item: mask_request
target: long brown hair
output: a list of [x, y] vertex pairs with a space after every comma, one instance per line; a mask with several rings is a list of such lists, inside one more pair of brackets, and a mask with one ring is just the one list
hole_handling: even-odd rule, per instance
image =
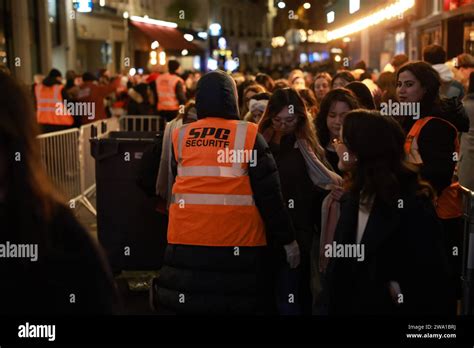
[[320, 142], [325, 148], [330, 143], [331, 139], [330, 132], [327, 126], [327, 119], [330, 109], [334, 102], [344, 102], [348, 105], [351, 110], [357, 109], [359, 106], [358, 100], [351, 90], [343, 88], [338, 88], [330, 91], [324, 96], [321, 102], [319, 112], [316, 118], [316, 126], [319, 137]]
[[291, 105], [294, 109], [294, 113], [298, 118], [295, 134], [298, 139], [302, 139], [306, 141], [319, 159], [323, 160], [326, 163], [323, 149], [319, 143], [316, 133], [312, 118], [307, 111], [306, 106], [303, 100], [296, 90], [292, 88], [277, 89], [271, 97], [266, 109], [259, 123], [259, 132], [263, 134], [268, 130], [272, 128], [272, 120], [283, 108]]
[[439, 91], [441, 84], [439, 75], [437, 71], [428, 63], [419, 61], [405, 63], [397, 72], [396, 78], [396, 82], [398, 85], [398, 80], [401, 73], [408, 71], [413, 74], [420, 84], [426, 91], [423, 96], [421, 101], [421, 111], [422, 115], [426, 115], [426, 110], [431, 109], [435, 105], [440, 103]]
[[[0, 72], [0, 106], [0, 152], [4, 155], [6, 174], [6, 199], [7, 209], [14, 214], [18, 214], [16, 222], [19, 227], [27, 222], [21, 220], [26, 220], [25, 213], [45, 223], [49, 222], [54, 213], [60, 198], [55, 192], [41, 164], [38, 142], [36, 138], [38, 134], [38, 127], [32, 103], [32, 99], [29, 95], [25, 86], [21, 85], [11, 76]], [[27, 231], [26, 227], [18, 229], [23, 233], [31, 235], [33, 231]]]
[[298, 92], [303, 100], [313, 120], [315, 119], [319, 110], [318, 107], [318, 102], [314, 93], [311, 89], [306, 88], [298, 90]]

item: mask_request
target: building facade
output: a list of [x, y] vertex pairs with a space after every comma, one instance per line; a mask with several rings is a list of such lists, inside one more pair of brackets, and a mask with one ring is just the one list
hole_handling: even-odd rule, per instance
[[[271, 39], [273, 35], [273, 19], [276, 14], [274, 0], [241, 0], [238, 7], [234, 0], [201, 0], [197, 1], [175, 0], [0, 0], [0, 59], [22, 80], [31, 83], [35, 74], [46, 74], [53, 66], [64, 73], [68, 70], [74, 70], [79, 73], [87, 71], [95, 72], [103, 68], [113, 73], [125, 72], [135, 65], [153, 70], [149, 63], [153, 61], [151, 44], [155, 41], [152, 36], [142, 35], [138, 41], [130, 32], [136, 29], [131, 20], [134, 16], [169, 21], [178, 24], [176, 30], [193, 35], [193, 49], [184, 50], [168, 49], [165, 44], [154, 51], [159, 54], [166, 49], [167, 58], [178, 58], [185, 68], [198, 68], [205, 70], [219, 67], [234, 71], [238, 66], [241, 70], [266, 66], [271, 63]], [[218, 25], [220, 30], [213, 35], [212, 24]], [[230, 60], [234, 63], [228, 66], [223, 63]]]
[[50, 34], [50, 23], [48, 19], [48, 2], [45, 0], [0, 0], [0, 63], [9, 68], [16, 77], [28, 83], [32, 82], [34, 74], [39, 74], [51, 67], [51, 50], [49, 49], [51, 41]]
[[418, 19], [412, 23], [411, 27], [414, 39], [412, 53], [413, 58], [421, 59], [422, 50], [425, 46], [435, 43], [443, 46], [447, 52], [448, 60], [464, 52], [474, 54], [474, 0], [427, 0], [420, 3], [418, 8], [419, 14]]
[[[351, 69], [359, 61], [364, 61], [368, 67], [380, 70], [397, 54], [409, 54], [410, 46], [410, 24], [416, 17], [419, 1], [409, 0], [394, 0], [378, 1], [372, 0], [362, 1], [358, 0], [342, 1], [335, 0], [327, 3], [325, 9], [325, 16], [331, 48], [342, 50], [340, 64]], [[333, 35], [336, 39], [330, 39]]]
[[[364, 60], [368, 66], [380, 70], [387, 64], [394, 55], [401, 53], [407, 54], [410, 60], [422, 60], [422, 51], [427, 45], [436, 43], [444, 47], [450, 59], [464, 52], [474, 54], [474, 0], [388, 0], [384, 1], [366, 0], [334, 0], [326, 2], [325, 6], [327, 27], [330, 32], [361, 21], [371, 22], [375, 13], [381, 13], [376, 22], [365, 28], [330, 41], [330, 46], [342, 49], [344, 57], [348, 58], [351, 66], [359, 60]], [[401, 8], [405, 9], [396, 15], [391, 15]]]

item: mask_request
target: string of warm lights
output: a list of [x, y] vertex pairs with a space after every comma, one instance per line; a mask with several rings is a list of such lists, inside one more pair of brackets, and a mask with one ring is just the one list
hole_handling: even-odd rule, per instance
[[415, 5], [415, 0], [398, 0], [397, 2], [378, 11], [370, 15], [360, 19], [352, 23], [334, 30], [328, 32], [327, 37], [328, 41], [334, 40], [348, 36], [363, 30], [369, 27], [377, 24], [381, 22], [401, 15]]
[[152, 19], [148, 17], [131, 16], [130, 19], [133, 21], [149, 24], [157, 25], [162, 26], [174, 28], [177, 28], [178, 26], [177, 24], [173, 22], [169, 22], [160, 20]]

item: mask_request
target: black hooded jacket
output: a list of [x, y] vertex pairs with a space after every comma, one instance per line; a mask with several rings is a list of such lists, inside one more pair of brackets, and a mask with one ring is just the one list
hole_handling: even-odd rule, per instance
[[[264, 313], [271, 307], [272, 297], [272, 284], [269, 274], [268, 247], [239, 247], [239, 256], [236, 256], [234, 247], [213, 247], [182, 245], [168, 245], [165, 255], [164, 266], [160, 273], [157, 292], [159, 305], [178, 313], [222, 314], [229, 313]], [[295, 239], [294, 230], [284, 205], [277, 168], [268, 146], [262, 136], [258, 134], [254, 146], [257, 156], [257, 165], [248, 169], [255, 202], [265, 225], [268, 243], [288, 244]], [[231, 77], [221, 71], [214, 71], [203, 76], [197, 85], [196, 106], [198, 118], [215, 117], [239, 120], [236, 86]], [[176, 176], [176, 160], [172, 158], [172, 169]]]

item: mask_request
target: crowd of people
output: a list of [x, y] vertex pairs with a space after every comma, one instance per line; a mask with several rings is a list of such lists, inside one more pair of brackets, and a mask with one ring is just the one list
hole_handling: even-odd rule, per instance
[[[53, 69], [45, 79], [33, 85], [37, 120], [45, 132], [88, 122], [86, 117], [63, 117], [59, 125], [48, 101], [53, 99], [96, 103], [95, 121], [109, 116], [113, 105], [135, 115], [158, 115], [167, 121], [157, 172], [147, 186], [160, 202], [157, 209], [169, 215], [168, 244], [160, 276], [153, 282], [153, 304], [172, 313], [290, 314], [349, 315], [373, 314], [388, 315], [456, 315], [461, 292], [462, 215], [459, 186], [474, 190], [474, 56], [460, 54], [453, 66], [440, 45], [430, 45], [423, 50], [423, 61], [410, 61], [406, 55], [396, 55], [380, 75], [371, 72], [362, 61], [353, 69], [334, 72], [291, 70], [286, 78], [274, 79], [264, 72], [253, 75], [215, 71], [202, 75], [197, 72], [182, 73], [178, 62], [170, 59], [167, 73], [110, 78], [104, 70], [98, 76], [68, 72], [66, 85], [62, 88], [60, 72]], [[35, 126], [32, 104], [12, 77], [2, 73], [0, 82], [9, 92], [1, 96], [4, 107], [0, 119], [1, 144], [0, 159], [0, 212], [7, 220], [12, 240], [39, 240], [52, 256], [35, 268], [23, 264], [33, 279], [51, 273], [60, 278], [54, 263], [70, 248], [69, 239], [83, 243], [80, 253], [95, 255], [87, 265], [96, 271], [78, 270], [83, 277], [96, 279], [96, 289], [86, 295], [108, 304], [94, 309], [110, 312], [115, 293], [105, 265], [69, 212], [64, 209], [45, 183], [34, 142]], [[231, 150], [244, 150], [255, 154], [254, 162], [221, 164], [217, 156], [221, 144]], [[19, 166], [9, 154], [19, 150], [25, 151], [25, 163]], [[22, 213], [35, 219], [18, 218]], [[49, 299], [60, 307], [58, 298]]]

